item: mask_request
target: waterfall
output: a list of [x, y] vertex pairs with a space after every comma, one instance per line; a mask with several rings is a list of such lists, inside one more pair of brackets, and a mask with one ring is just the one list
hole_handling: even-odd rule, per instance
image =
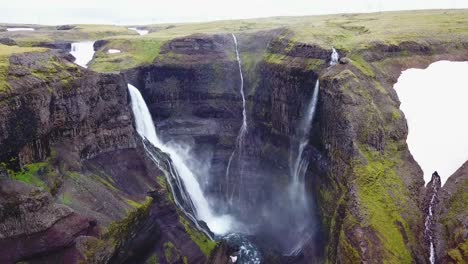
[[70, 54], [72, 54], [75, 58], [75, 63], [85, 68], [87, 68], [87, 64], [92, 60], [95, 52], [94, 49], [94, 41], [86, 41], [84, 42], [76, 42], [71, 44], [71, 50]]
[[432, 230], [431, 230], [433, 219], [433, 209], [436, 201], [437, 189], [439, 183], [440, 185], [440, 177], [439, 177], [437, 172], [434, 172], [431, 183], [432, 194], [429, 202], [428, 213], [425, 220], [425, 234], [429, 239], [430, 249], [429, 247], [430, 255], [429, 260], [431, 264], [435, 264], [435, 254], [434, 239], [432, 235]]
[[149, 30], [134, 28], [136, 27], [131, 27], [127, 29], [135, 31], [141, 36], [146, 35], [149, 33]]
[[[228, 182], [231, 166], [232, 161], [236, 154], [239, 160], [241, 159], [243, 151], [244, 138], [247, 131], [247, 124], [246, 103], [244, 91], [244, 81], [242, 72], [242, 68], [241, 61], [238, 49], [238, 44], [236, 36], [233, 34], [231, 34], [234, 40], [236, 56], [238, 64], [239, 74], [241, 82], [240, 87], [240, 92], [242, 100], [243, 111], [242, 112], [243, 117], [242, 124], [237, 137], [235, 149], [233, 151], [229, 159], [225, 174], [226, 180], [226, 189], [227, 189], [226, 193], [228, 194], [228, 186], [229, 186]], [[239, 174], [240, 179], [239, 184], [242, 185], [242, 166], [240, 166], [240, 176]], [[231, 196], [228, 203], [232, 204], [234, 194], [234, 190], [232, 190]]]
[[[208, 201], [205, 197], [198, 181], [194, 175], [187, 166], [183, 157], [173, 148], [163, 143], [157, 136], [154, 124], [148, 108], [141, 94], [137, 88], [130, 84], [128, 85], [137, 132], [152, 145], [168, 155], [170, 161], [161, 161], [150, 148], [145, 147], [150, 157], [156, 162], [165, 162], [169, 168], [170, 175], [166, 175], [167, 180], [171, 185], [177, 204], [184, 212], [187, 216], [193, 220], [202, 220], [206, 222], [211, 231], [217, 234], [225, 234], [230, 230], [232, 222], [231, 218], [226, 215], [220, 216], [216, 216], [211, 209]], [[179, 194], [174, 191], [173, 181], [177, 185]]]
[[297, 143], [292, 143], [290, 151], [290, 160], [289, 158], [290, 168], [291, 182], [289, 186], [289, 194], [290, 204], [286, 212], [292, 216], [291, 232], [293, 236], [302, 238], [293, 245], [289, 245], [288, 255], [295, 255], [299, 254], [303, 246], [312, 236], [311, 230], [308, 229], [311, 219], [309, 214], [311, 205], [309, 205], [307, 198], [305, 186], [305, 175], [307, 171], [310, 157], [304, 153], [304, 151], [309, 142], [310, 132], [317, 105], [320, 85], [319, 84], [319, 80], [317, 80], [310, 101], [307, 106], [305, 114], [298, 124], [296, 134]]
[[308, 160], [303, 157], [303, 152], [309, 141], [309, 136], [318, 100], [319, 88], [319, 80], [317, 80], [314, 89], [311, 100], [307, 107], [307, 112], [301, 120], [299, 124], [297, 136], [298, 138], [299, 144], [297, 147], [297, 151], [293, 151], [290, 162], [294, 165], [290, 167], [290, 172], [292, 176], [292, 180], [293, 184], [297, 184], [298, 186], [303, 183], [305, 173], [307, 169], [308, 164]]
[[334, 65], [338, 64], [339, 60], [339, 55], [335, 48], [333, 47], [332, 46], [332, 51], [330, 63], [330, 66], [334, 66]]

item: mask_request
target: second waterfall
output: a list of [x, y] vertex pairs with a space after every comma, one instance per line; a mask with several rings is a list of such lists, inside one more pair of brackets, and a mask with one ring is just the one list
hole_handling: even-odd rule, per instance
[[[239, 172], [239, 185], [241, 186], [243, 182], [243, 167], [242, 163], [243, 149], [245, 135], [247, 131], [247, 122], [246, 103], [244, 89], [244, 79], [243, 77], [241, 61], [238, 48], [238, 44], [236, 36], [232, 34], [235, 46], [236, 57], [238, 64], [239, 73], [240, 79], [240, 93], [242, 100], [242, 108], [243, 106], [242, 115], [242, 124], [239, 131], [236, 142], [235, 148], [232, 153], [229, 159], [226, 171], [225, 177], [227, 182], [229, 182], [230, 173], [232, 163], [234, 158], [237, 157], [237, 161]], [[227, 194], [229, 204], [232, 206], [234, 197], [235, 190], [233, 189], [229, 190], [229, 184], [227, 184], [226, 196]]]

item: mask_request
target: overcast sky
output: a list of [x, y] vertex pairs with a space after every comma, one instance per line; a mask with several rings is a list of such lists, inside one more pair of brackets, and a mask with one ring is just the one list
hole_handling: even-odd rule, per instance
[[206, 21], [224, 19], [253, 18], [258, 17], [308, 15], [357, 12], [369, 12], [395, 10], [456, 8], [468, 8], [468, 0], [335, 0], [228, 0], [96, 0], [0, 0], [0, 22], [54, 24], [77, 23], [135, 24], [162, 23]]
[[440, 61], [430, 65], [427, 69], [410, 69], [403, 72], [394, 87], [398, 94], [401, 104], [400, 108], [404, 112], [408, 123], [409, 131], [407, 141], [410, 152], [423, 170], [426, 182], [430, 181], [433, 172], [438, 171], [443, 183], [464, 163], [468, 160], [468, 123], [461, 121], [468, 111], [468, 106], [465, 101], [468, 96], [466, 85], [468, 81], [468, 62], [458, 62]]

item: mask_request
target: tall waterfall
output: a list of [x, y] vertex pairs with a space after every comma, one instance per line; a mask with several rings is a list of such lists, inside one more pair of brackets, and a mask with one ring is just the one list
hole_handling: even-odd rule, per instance
[[[169, 163], [170, 176], [173, 177], [168, 179], [174, 194], [173, 182], [177, 185], [180, 195], [173, 194], [178, 205], [192, 220], [202, 220], [206, 222], [211, 231], [217, 234], [226, 234], [231, 228], [232, 220], [228, 215], [219, 216], [215, 215], [210, 207], [208, 200], [205, 197], [197, 179], [187, 166], [187, 163], [182, 156], [173, 148], [163, 143], [157, 136], [154, 124], [151, 115], [145, 102], [141, 94], [137, 88], [128, 83], [129, 92], [131, 97], [132, 109], [135, 119], [136, 129], [140, 136], [147, 140], [155, 147], [168, 154], [172, 162]], [[148, 153], [155, 162], [160, 162], [160, 158], [156, 157], [154, 153], [147, 148]]]
[[75, 58], [75, 63], [85, 68], [87, 68], [87, 64], [92, 60], [95, 52], [94, 49], [94, 41], [85, 41], [83, 42], [76, 42], [71, 44], [71, 50], [70, 54], [72, 54]]
[[289, 212], [284, 212], [291, 215], [291, 232], [293, 237], [300, 238], [294, 245], [290, 245], [288, 251], [288, 255], [297, 255], [301, 250], [303, 246], [312, 236], [312, 232], [309, 228], [309, 224], [311, 223], [310, 208], [311, 205], [308, 202], [305, 186], [305, 175], [307, 171], [310, 157], [304, 151], [309, 142], [309, 137], [311, 128], [317, 105], [319, 93], [319, 80], [317, 80], [311, 98], [304, 115], [297, 126], [296, 139], [292, 141], [290, 152], [290, 160], [289, 158], [290, 168], [291, 182], [289, 186], [289, 195], [290, 203], [288, 208]]
[[333, 46], [332, 48], [332, 52], [330, 62], [330, 66], [334, 66], [334, 65], [338, 64], [339, 60], [339, 55], [335, 48]]
[[290, 162], [293, 166], [290, 166], [290, 172], [292, 176], [292, 182], [294, 186], [298, 186], [303, 185], [304, 177], [308, 164], [308, 160], [304, 158], [303, 153], [305, 148], [309, 142], [309, 136], [318, 100], [319, 90], [319, 80], [317, 80], [314, 89], [311, 100], [308, 105], [306, 113], [301, 120], [298, 127], [297, 136], [299, 143], [296, 149], [292, 149]]
[[[238, 49], [238, 44], [236, 36], [232, 33], [233, 40], [234, 40], [236, 56], [238, 64], [240, 80], [241, 80], [240, 88], [240, 92], [242, 100], [243, 111], [242, 112], [243, 117], [242, 124], [237, 137], [236, 144], [235, 148], [230, 156], [226, 170], [226, 179], [228, 181], [232, 162], [236, 154], [239, 161], [242, 157], [245, 133], [247, 132], [247, 124], [246, 103], [244, 91], [244, 81], [243, 77], [241, 61]], [[239, 176], [240, 180], [239, 184], [242, 185], [242, 167], [239, 163], [240, 172]], [[232, 189], [230, 198], [228, 203], [232, 204], [234, 192]], [[226, 191], [229, 193], [229, 190]], [[229, 184], [226, 185], [229, 186]]]

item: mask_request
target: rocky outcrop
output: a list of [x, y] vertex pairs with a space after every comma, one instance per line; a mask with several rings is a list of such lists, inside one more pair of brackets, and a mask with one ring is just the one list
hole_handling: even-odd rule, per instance
[[[210, 244], [210, 251], [215, 244], [197, 231], [188, 220], [183, 221], [175, 206], [170, 200], [170, 193], [161, 186], [165, 186], [161, 170], [146, 156], [141, 142], [134, 129], [125, 80], [122, 75], [98, 74], [79, 67], [62, 58], [59, 53], [44, 52], [14, 55], [10, 57], [8, 75], [9, 90], [0, 93], [0, 163], [1, 188], [0, 195], [1, 216], [0, 221], [0, 262], [5, 263], [24, 261], [31, 263], [78, 263], [94, 256], [93, 252], [97, 252], [99, 263], [142, 263], [154, 253], [163, 258], [168, 244], [181, 257], [176, 261], [192, 260], [196, 263], [203, 262], [211, 252], [200, 246]], [[92, 237], [98, 235], [107, 226], [110, 231], [100, 235], [112, 237], [110, 247], [100, 248], [100, 240]], [[156, 202], [143, 203], [147, 193], [159, 189]], [[139, 209], [127, 216], [135, 207]]]
[[[186, 219], [176, 206], [162, 170], [169, 169], [162, 165], [156, 165], [142, 154], [132, 156], [133, 162], [143, 162], [146, 173], [132, 179], [140, 180], [146, 175], [151, 174], [155, 175], [153, 179], [157, 179], [157, 183], [153, 184], [149, 193], [150, 197], [135, 210], [121, 220], [111, 224], [99, 240], [89, 240], [84, 243], [84, 253], [87, 263], [142, 263], [146, 261], [158, 261], [155, 263], [180, 263], [184, 262], [193, 263], [204, 263], [207, 259], [216, 244], [201, 233]], [[134, 167], [122, 166], [122, 173], [131, 173]], [[120, 188], [118, 178], [114, 178], [116, 187], [125, 191], [131, 191], [132, 188]], [[166, 155], [155, 149], [158, 155]]]
[[[0, 261], [3, 263], [14, 263], [21, 260], [27, 259], [31, 259], [38, 256], [50, 254], [73, 246], [75, 240], [78, 236], [87, 235], [96, 235], [96, 221], [91, 218], [82, 217], [66, 206], [54, 203], [52, 196], [48, 193], [19, 182], [8, 180], [1, 180], [0, 189]], [[71, 255], [67, 261], [75, 261]]]
[[10, 46], [17, 45], [16, 41], [10, 38], [4, 37], [5, 38], [0, 38], [0, 44], [2, 44]]
[[29, 54], [20, 54], [10, 57], [8, 80], [11, 89], [0, 95], [0, 142], [2, 149], [0, 156], [1, 161], [7, 163], [9, 168], [18, 169], [21, 165], [42, 160], [50, 154], [50, 148], [53, 143], [68, 141], [82, 158], [91, 158], [99, 153], [120, 148], [135, 147], [135, 135], [132, 125], [131, 112], [127, 102], [127, 92], [125, 80], [120, 75], [105, 75], [97, 74], [79, 67], [50, 52]]
[[73, 25], [59, 25], [61, 26], [56, 26], [56, 29], [59, 30], [70, 30], [75, 28], [77, 26]]
[[99, 40], [95, 41], [93, 45], [94, 51], [98, 51], [100, 49], [104, 46], [108, 44], [108, 41], [106, 40]]
[[436, 263], [468, 263], [468, 208], [467, 204], [468, 198], [468, 163], [466, 163], [451, 176], [440, 190], [438, 194], [438, 202], [435, 212], [435, 219], [436, 223], [435, 234]]
[[51, 42], [36, 42], [31, 44], [35, 47], [42, 47], [51, 49], [55, 49], [68, 52], [71, 51], [71, 42], [67, 41], [55, 41]]

